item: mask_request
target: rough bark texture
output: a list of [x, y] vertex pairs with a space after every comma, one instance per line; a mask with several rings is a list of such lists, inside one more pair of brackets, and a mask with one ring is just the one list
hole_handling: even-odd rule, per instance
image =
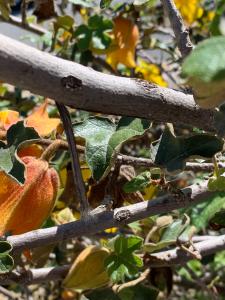
[[214, 112], [210, 110], [201, 109], [194, 103], [193, 96], [182, 92], [166, 88], [159, 87], [143, 80], [120, 77], [101, 73], [73, 62], [67, 61], [50, 55], [11, 39], [0, 34], [0, 76], [1, 80], [43, 96], [51, 98], [61, 103], [80, 109], [108, 114], [122, 115], [139, 117], [162, 122], [183, 123], [198, 127], [205, 130], [214, 131], [215, 129], [213, 124]]
[[30, 249], [46, 245], [55, 243], [84, 235], [90, 236], [108, 228], [115, 227], [119, 227], [132, 222], [143, 219], [150, 216], [158, 214], [167, 213], [173, 210], [189, 206], [198, 203], [214, 193], [207, 191], [207, 183], [206, 181], [201, 184], [196, 184], [183, 189], [179, 195], [173, 194], [155, 198], [154, 200], [146, 201], [123, 207], [110, 211], [106, 211], [95, 214], [77, 221], [49, 228], [36, 230], [24, 234], [7, 237], [7, 241], [12, 244], [14, 251], [21, 251], [25, 249]]

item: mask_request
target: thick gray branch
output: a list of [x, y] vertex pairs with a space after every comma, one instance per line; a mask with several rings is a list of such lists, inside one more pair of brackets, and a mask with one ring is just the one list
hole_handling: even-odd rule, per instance
[[207, 190], [207, 182], [203, 182], [202, 184], [196, 184], [183, 189], [181, 195], [174, 194], [162, 196], [150, 201], [147, 201], [119, 208], [112, 211], [107, 211], [88, 216], [89, 218], [49, 228], [36, 230], [20, 235], [7, 237], [7, 239], [12, 245], [15, 251], [21, 251], [25, 249], [30, 249], [58, 242], [85, 235], [90, 236], [108, 228], [117, 227], [157, 214], [167, 213], [173, 210], [189, 206], [198, 203], [213, 194]]
[[191, 42], [188, 29], [185, 26], [182, 18], [180, 13], [177, 9], [175, 5], [173, 0], [160, 0], [163, 4], [165, 10], [168, 15], [172, 28], [174, 32], [176, 41], [179, 49], [183, 58], [184, 58], [192, 51], [193, 47], [192, 43]]
[[122, 115], [139, 117], [162, 122], [182, 123], [201, 128], [207, 131], [214, 131], [214, 112], [210, 110], [204, 110], [195, 105], [192, 95], [188, 95], [178, 91], [153, 85], [146, 81], [110, 75], [97, 72], [90, 68], [65, 60], [58, 58], [1, 35], [0, 36], [0, 76], [1, 80], [31, 91], [32, 92], [47, 97], [51, 98], [61, 103], [80, 109], [108, 114]]

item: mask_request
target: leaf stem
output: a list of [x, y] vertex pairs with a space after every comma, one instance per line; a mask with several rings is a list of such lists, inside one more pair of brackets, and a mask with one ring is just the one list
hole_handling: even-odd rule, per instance
[[87, 200], [85, 188], [82, 176], [80, 167], [78, 154], [75, 139], [71, 121], [69, 113], [66, 107], [62, 104], [56, 102], [56, 105], [58, 109], [64, 128], [68, 143], [72, 162], [72, 169], [74, 182], [76, 190], [78, 197], [80, 200], [80, 205], [81, 215], [82, 217], [86, 217], [88, 215], [89, 211], [89, 207], [88, 200]]

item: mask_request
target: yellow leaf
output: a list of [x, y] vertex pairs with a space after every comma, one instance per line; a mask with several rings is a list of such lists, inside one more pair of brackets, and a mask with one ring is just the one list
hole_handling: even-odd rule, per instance
[[190, 25], [192, 25], [194, 22], [195, 21], [202, 16], [203, 12], [203, 10], [200, 5], [201, 4], [201, 0], [176, 0], [174, 1], [176, 6], [180, 12], [184, 20]]
[[64, 224], [75, 221], [76, 220], [73, 214], [73, 213], [69, 207], [64, 208], [63, 210], [56, 212], [55, 211], [52, 215], [53, 220], [57, 223], [55, 224], [59, 225]]
[[89, 246], [84, 250], [83, 250], [75, 260], [72, 266], [63, 283], [66, 288], [72, 288], [76, 290], [80, 290], [95, 289], [107, 285], [109, 281], [109, 278], [107, 273], [105, 270], [104, 262], [106, 258], [107, 258], [109, 254], [109, 250], [107, 248], [94, 246]]
[[0, 111], [0, 128], [7, 130], [12, 125], [18, 122], [19, 120], [19, 113], [16, 111], [8, 110], [4, 110], [6, 111]]
[[138, 75], [139, 72], [145, 80], [149, 81], [161, 86], [166, 87], [167, 85], [167, 84], [162, 77], [160, 71], [159, 67], [154, 64], [149, 63], [139, 58], [138, 61], [138, 65], [135, 69], [135, 71]]
[[0, 235], [6, 234], [8, 232], [12, 234], [19, 234], [39, 228], [49, 215], [54, 205], [59, 185], [59, 181], [57, 172], [53, 168], [49, 168], [48, 162], [32, 157], [23, 157], [22, 160], [26, 168], [26, 177], [25, 184], [21, 186], [3, 171], [0, 172], [0, 214], [1, 218], [0, 227]]
[[42, 105], [29, 116], [26, 119], [26, 125], [30, 127], [32, 127], [37, 131], [40, 136], [46, 136], [50, 135], [53, 131], [56, 131], [60, 124], [60, 119], [56, 118], [49, 118], [47, 110], [47, 101], [45, 101]]
[[118, 230], [118, 228], [116, 227], [111, 227], [113, 228], [109, 228], [104, 231], [107, 233], [111, 233], [112, 234], [117, 232]]
[[135, 59], [135, 52], [136, 46], [138, 42], [139, 36], [139, 31], [137, 26], [131, 21], [122, 17], [117, 17], [114, 21], [114, 28], [112, 34], [114, 38], [111, 46], [109, 47], [113, 50], [107, 54], [107, 61], [115, 70], [120, 62], [121, 63], [129, 68], [133, 68], [136, 66]]

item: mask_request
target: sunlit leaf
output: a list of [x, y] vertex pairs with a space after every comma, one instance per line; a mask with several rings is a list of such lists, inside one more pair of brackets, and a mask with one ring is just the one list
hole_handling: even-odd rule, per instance
[[135, 57], [135, 52], [136, 46], [138, 42], [139, 36], [139, 32], [138, 27], [129, 20], [122, 17], [117, 17], [114, 21], [114, 28], [112, 33], [114, 37], [111, 47], [112, 51], [107, 54], [107, 61], [115, 70], [118, 64], [120, 63], [130, 68], [134, 68], [136, 66]]
[[26, 118], [26, 124], [27, 126], [35, 128], [35, 129], [41, 137], [42, 136], [46, 136], [50, 135], [54, 130], [55, 132], [60, 124], [60, 119], [56, 118], [49, 118], [47, 110], [47, 107], [48, 105], [46, 100], [44, 103], [33, 112]]
[[224, 51], [225, 43], [225, 37], [218, 36], [220, 37], [214, 37], [205, 40], [197, 45], [197, 46], [185, 60], [182, 67], [182, 71], [183, 75], [187, 78], [187, 84], [193, 88], [194, 98], [197, 104], [205, 108], [212, 108], [218, 106], [224, 102], [225, 94], [224, 88], [225, 78], [225, 55]]
[[84, 250], [83, 250], [75, 260], [68, 273], [63, 283], [64, 287], [82, 290], [92, 289], [107, 285], [109, 278], [105, 270], [104, 263], [105, 259], [109, 256], [109, 250], [105, 248], [101, 247], [93, 246], [89, 246]]
[[115, 151], [119, 151], [120, 146], [126, 141], [130, 139], [143, 134], [146, 129], [150, 126], [150, 122], [145, 120], [138, 119], [125, 117], [121, 118], [117, 126], [108, 119], [99, 117], [93, 117], [95, 118], [90, 118], [83, 122], [82, 123], [74, 124], [74, 130], [75, 134], [85, 139], [86, 139], [86, 159], [89, 166], [92, 172], [94, 179], [99, 180], [103, 175], [110, 163]]

